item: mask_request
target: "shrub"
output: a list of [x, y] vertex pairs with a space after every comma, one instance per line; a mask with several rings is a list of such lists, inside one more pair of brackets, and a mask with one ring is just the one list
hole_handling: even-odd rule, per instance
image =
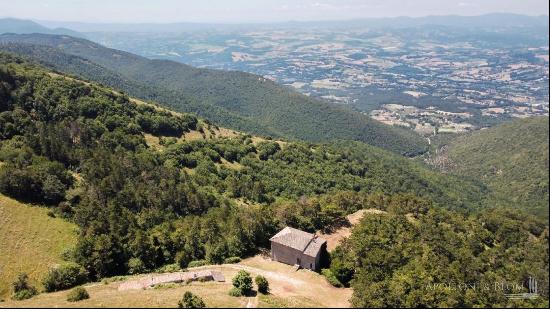
[[52, 292], [67, 289], [85, 283], [88, 279], [88, 272], [84, 268], [77, 264], [73, 263], [68, 263], [49, 270], [48, 274], [46, 276], [42, 281], [44, 288], [46, 292]]
[[185, 251], [181, 251], [176, 254], [175, 259], [176, 263], [183, 269], [188, 267], [189, 262], [191, 261], [188, 253], [184, 252]]
[[188, 267], [189, 268], [198, 267], [208, 265], [208, 262], [205, 260], [197, 260], [189, 262]]
[[153, 286], [153, 289], [158, 290], [172, 289], [175, 288], [180, 287], [180, 285], [176, 283], [167, 283], [163, 284], [158, 284]]
[[176, 264], [167, 264], [157, 269], [156, 272], [165, 273], [171, 273], [180, 271], [181, 269], [180, 265]]
[[[224, 241], [220, 242], [208, 243], [205, 246], [205, 259], [211, 264], [221, 264], [224, 260], [224, 258], [228, 255], [227, 252], [227, 247], [226, 243]], [[199, 170], [202, 166], [200, 164], [197, 170], [197, 174], [200, 174]]]
[[338, 287], [340, 288], [344, 286], [334, 275], [330, 269], [322, 269], [321, 272], [322, 275], [325, 276], [325, 277], [330, 284], [336, 287]]
[[28, 275], [24, 273], [20, 273], [18, 277], [15, 282], [12, 283], [14, 293], [13, 294], [12, 298], [15, 300], [22, 300], [31, 298], [36, 295], [38, 294], [38, 292], [35, 287], [32, 286], [28, 284]]
[[230, 258], [226, 258], [224, 261], [225, 264], [235, 264], [241, 262], [241, 258], [239, 257], [228, 257]]
[[163, 146], [169, 146], [177, 143], [177, 139], [173, 137], [159, 137], [159, 144]]
[[146, 268], [143, 262], [140, 258], [131, 258], [128, 262], [128, 273], [132, 275], [143, 273], [146, 271]]
[[259, 158], [264, 161], [269, 159], [269, 157], [273, 155], [277, 152], [281, 150], [281, 149], [278, 143], [272, 142], [262, 142], [257, 145], [257, 150]]
[[240, 290], [234, 287], [232, 288], [231, 288], [228, 294], [233, 297], [238, 297], [242, 296], [242, 294]]
[[29, 299], [33, 297], [38, 294], [37, 290], [33, 287], [29, 288], [31, 289], [22, 290], [14, 293], [12, 298], [19, 301], [22, 300]]
[[199, 297], [188, 291], [184, 293], [182, 300], [178, 302], [178, 308], [205, 308], [206, 306], [203, 300]]
[[263, 276], [259, 275], [255, 277], [255, 282], [257, 286], [258, 292], [259, 292], [263, 294], [268, 294], [269, 292], [269, 283], [267, 279]]
[[71, 302], [75, 302], [87, 299], [89, 299], [89, 295], [85, 288], [81, 287], [76, 287], [69, 292], [67, 296], [67, 301]]
[[63, 260], [64, 261], [69, 262], [67, 261], [71, 261], [74, 259], [74, 255], [75, 251], [73, 247], [69, 247], [71, 248], [66, 248], [62, 251], [61, 255], [60, 255]]
[[105, 285], [109, 284], [110, 283], [116, 282], [123, 281], [127, 280], [129, 276], [113, 276], [115, 277], [103, 278], [101, 282]]
[[344, 261], [341, 259], [336, 259], [332, 261], [331, 260], [330, 271], [337, 280], [343, 285], [347, 287], [349, 283], [353, 277], [354, 273], [353, 264], [348, 261]]
[[233, 279], [232, 281], [234, 288], [236, 288], [240, 293], [240, 295], [248, 295], [252, 290], [253, 285], [252, 283], [252, 279], [249, 273], [241, 269]]

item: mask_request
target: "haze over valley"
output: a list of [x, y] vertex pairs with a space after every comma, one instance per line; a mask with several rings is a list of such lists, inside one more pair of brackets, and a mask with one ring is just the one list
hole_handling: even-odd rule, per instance
[[114, 32], [103, 31], [87, 33], [87, 37], [106, 46], [124, 50], [151, 58], [175, 60], [198, 67], [251, 72], [290, 87], [302, 93], [334, 103], [346, 105], [384, 123], [410, 128], [426, 136], [435, 132], [458, 133], [479, 129], [507, 119], [548, 114], [548, 21], [543, 17], [527, 17], [503, 14], [494, 14], [489, 16], [409, 19], [404, 18], [360, 20], [347, 22], [289, 23], [266, 25], [231, 25], [227, 27], [216, 25], [159, 25], [148, 31], [143, 26], [134, 33], [125, 28], [113, 26]]

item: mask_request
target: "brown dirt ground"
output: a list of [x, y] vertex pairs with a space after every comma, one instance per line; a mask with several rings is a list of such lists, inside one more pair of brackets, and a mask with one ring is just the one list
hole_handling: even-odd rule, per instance
[[[240, 264], [231, 264], [200, 267], [192, 270], [203, 269], [220, 270], [227, 280], [223, 283], [209, 282], [194, 282], [190, 284], [171, 284], [151, 289], [118, 291], [118, 287], [123, 281], [113, 282], [106, 284], [98, 283], [85, 286], [90, 295], [90, 299], [74, 303], [66, 302], [67, 291], [41, 294], [29, 300], [23, 301], [7, 301], [0, 304], [0, 308], [7, 307], [149, 307], [175, 307], [185, 291], [190, 291], [202, 297], [208, 307], [333, 307], [350, 307], [349, 299], [352, 293], [351, 289], [341, 289], [331, 286], [324, 277], [314, 272], [303, 270], [296, 271], [290, 266], [275, 262], [260, 256], [245, 259]], [[267, 295], [258, 294], [254, 297], [230, 297], [227, 292], [231, 289], [231, 278], [240, 270], [247, 270], [253, 277], [260, 274], [266, 277], [270, 284], [271, 293]], [[136, 278], [129, 277], [125, 280], [132, 280]]]
[[330, 252], [336, 248], [344, 239], [348, 238], [351, 234], [352, 229], [354, 225], [358, 224], [365, 214], [384, 214], [387, 212], [376, 209], [363, 209], [351, 214], [346, 217], [351, 225], [342, 227], [335, 231], [329, 234], [324, 234], [320, 232], [317, 233], [319, 236], [327, 240], [327, 250]]

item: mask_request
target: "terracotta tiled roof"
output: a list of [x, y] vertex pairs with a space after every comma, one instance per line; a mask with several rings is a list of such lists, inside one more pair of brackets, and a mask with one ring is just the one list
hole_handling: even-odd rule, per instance
[[270, 241], [295, 249], [302, 252], [306, 255], [316, 257], [323, 244], [327, 241], [313, 234], [289, 227], [286, 227], [270, 239]]

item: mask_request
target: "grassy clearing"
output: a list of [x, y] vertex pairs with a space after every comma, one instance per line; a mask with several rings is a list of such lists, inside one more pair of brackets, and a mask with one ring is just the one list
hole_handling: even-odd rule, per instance
[[[202, 140], [207, 140], [223, 138], [234, 138], [242, 135], [242, 134], [228, 129], [222, 128], [217, 128], [207, 124], [199, 119], [199, 122], [203, 128], [203, 132], [196, 130], [192, 130], [183, 134], [182, 136], [176, 138], [177, 142], [191, 141]], [[160, 138], [164, 137], [155, 136], [151, 134], [144, 134], [145, 140], [148, 146], [155, 150], [162, 151], [164, 148], [164, 146], [160, 144]]]
[[238, 137], [244, 134], [229, 129], [217, 127], [211, 125], [199, 119], [199, 125], [203, 128], [202, 132], [195, 130], [185, 133], [183, 137], [179, 140], [184, 140], [188, 141], [209, 139], [226, 138], [231, 138]]
[[0, 307], [70, 307], [72, 308], [77, 307], [81, 308], [92, 307], [118, 307], [139, 308], [143, 307], [160, 308], [175, 308], [185, 292], [189, 291], [201, 297], [209, 307], [224, 307], [224, 306], [236, 308], [243, 306], [243, 301], [238, 298], [232, 298], [227, 294], [228, 284], [219, 284], [210, 282], [206, 283], [197, 282], [189, 285], [180, 284], [171, 288], [164, 288], [141, 290], [117, 291], [118, 284], [114, 283], [106, 285], [98, 284], [85, 286], [90, 298], [79, 302], [73, 303], [67, 301], [66, 297], [69, 291], [64, 291], [53, 293], [41, 294], [34, 298], [29, 300], [17, 302], [10, 301], [5, 303], [0, 303]]
[[300, 297], [286, 298], [278, 296], [272, 295], [261, 295], [261, 293], [258, 297], [258, 308], [299, 308], [320, 307], [324, 307], [319, 303], [313, 303], [311, 300]]
[[[65, 291], [39, 295], [29, 300], [17, 302], [9, 301], [0, 304], [0, 308], [5, 307], [175, 307], [185, 292], [189, 291], [201, 297], [208, 307], [227, 307], [231, 308], [246, 307], [250, 305], [268, 308], [283, 307], [349, 307], [348, 299], [351, 295], [351, 289], [338, 289], [330, 286], [321, 275], [306, 270], [294, 271], [292, 267], [256, 256], [245, 260], [238, 264], [231, 264], [199, 267], [198, 269], [207, 269], [218, 270], [225, 276], [226, 282], [195, 282], [188, 284], [169, 284], [154, 288], [143, 290], [129, 290], [119, 291], [118, 287], [123, 281], [114, 280], [103, 283], [96, 283], [85, 286], [91, 298], [75, 303], [66, 302], [66, 298], [69, 291]], [[269, 295], [259, 294], [255, 297], [232, 297], [227, 294], [232, 287], [231, 280], [240, 269], [248, 270], [253, 276], [261, 274], [269, 280], [271, 291]], [[127, 277], [126, 280], [132, 280], [137, 277]]]
[[161, 150], [163, 147], [164, 146], [160, 145], [160, 141], [159, 137], [155, 136], [151, 134], [144, 134], [145, 141], [148, 146], [153, 149], [157, 150]]
[[222, 165], [230, 169], [239, 170], [241, 170], [243, 167], [240, 163], [236, 162], [230, 162], [223, 158], [221, 158], [220, 164], [216, 164], [218, 165]]
[[62, 262], [60, 255], [63, 251], [76, 243], [77, 233], [77, 227], [61, 219], [49, 217], [47, 209], [23, 204], [0, 194], [0, 299], [8, 299], [11, 292], [11, 284], [20, 272], [26, 272], [29, 276], [31, 283], [40, 289], [39, 281], [50, 267]]

